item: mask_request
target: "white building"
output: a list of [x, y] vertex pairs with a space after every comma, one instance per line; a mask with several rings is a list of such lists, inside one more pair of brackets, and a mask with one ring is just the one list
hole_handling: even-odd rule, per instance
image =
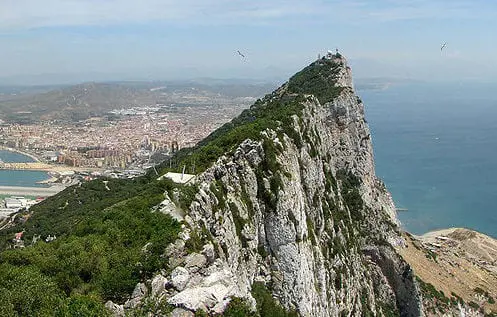
[[23, 205], [21, 201], [17, 199], [13, 198], [5, 198], [4, 201], [5, 207], [9, 209], [19, 209], [23, 207]]

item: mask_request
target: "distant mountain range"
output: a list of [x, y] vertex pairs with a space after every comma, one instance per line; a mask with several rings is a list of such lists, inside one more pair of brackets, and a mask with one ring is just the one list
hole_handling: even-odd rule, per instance
[[0, 119], [10, 122], [26, 123], [41, 120], [53, 120], [51, 119], [78, 121], [93, 116], [100, 116], [113, 109], [120, 108], [126, 108], [164, 103], [200, 102], [207, 103], [211, 102], [224, 103], [239, 97], [258, 97], [275, 87], [276, 83], [258, 82], [252, 82], [244, 80], [225, 80], [204, 78], [195, 80], [183, 81], [126, 82], [86, 83], [70, 86], [10, 86], [0, 87]]

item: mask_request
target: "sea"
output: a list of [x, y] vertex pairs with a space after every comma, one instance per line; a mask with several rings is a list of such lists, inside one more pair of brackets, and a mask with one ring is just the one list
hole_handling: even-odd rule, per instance
[[497, 93], [497, 84], [481, 83], [459, 83], [446, 84], [434, 83], [407, 83], [394, 85], [382, 90], [359, 90], [358, 94], [365, 104], [366, 115], [371, 131], [375, 157], [376, 173], [385, 183], [391, 193], [398, 208], [406, 208], [408, 211], [399, 211], [398, 216], [404, 228], [413, 234], [421, 234], [438, 229], [453, 227], [467, 227], [497, 238]]
[[[436, 83], [414, 83], [394, 84], [383, 90], [357, 90], [358, 94], [365, 104], [366, 116], [371, 130], [375, 157], [376, 173], [385, 183], [391, 193], [398, 208], [406, 208], [408, 211], [399, 211], [398, 216], [404, 228], [413, 234], [422, 234], [430, 231], [452, 227], [467, 227], [497, 238], [497, 92], [497, 84], [457, 83], [444, 84]], [[0, 186], [43, 186], [35, 183], [47, 178], [47, 173], [30, 171], [0, 171]], [[31, 158], [12, 152], [0, 151], [0, 159], [9, 162], [31, 161]]]
[[[38, 184], [37, 182], [45, 180], [49, 178], [48, 174], [46, 172], [36, 171], [22, 171], [4, 170], [0, 170], [0, 186], [9, 186], [32, 187], [44, 187], [47, 185]], [[28, 156], [13, 152], [2, 150], [0, 150], [0, 159], [4, 162], [33, 162], [32, 158]]]

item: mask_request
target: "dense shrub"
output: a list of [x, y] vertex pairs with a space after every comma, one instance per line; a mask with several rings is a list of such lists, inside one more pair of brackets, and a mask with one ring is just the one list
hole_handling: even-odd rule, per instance
[[246, 302], [239, 298], [233, 298], [230, 302], [226, 308], [226, 309], [223, 314], [224, 317], [256, 317], [257, 315], [256, 313], [251, 311], [250, 307]]
[[289, 311], [285, 309], [273, 298], [271, 293], [262, 282], [255, 282], [252, 286], [252, 296], [256, 299], [257, 305], [257, 310], [261, 317], [296, 317], [299, 315], [294, 311]]
[[[151, 211], [152, 207], [160, 203], [164, 198], [163, 192], [171, 188], [172, 184], [157, 181], [151, 182], [109, 180], [108, 186], [112, 191], [101, 188], [102, 180], [84, 183], [81, 187], [72, 187], [60, 194], [34, 207], [34, 214], [26, 223], [20, 224], [10, 231], [25, 231], [27, 248], [21, 249], [6, 249], [0, 255], [0, 265], [5, 268], [1, 273], [19, 271], [18, 276], [28, 275], [32, 281], [16, 281], [12, 278], [1, 278], [4, 283], [0, 283], [0, 293], [9, 294], [20, 285], [27, 290], [32, 290], [34, 286], [41, 285], [40, 290], [26, 296], [42, 308], [44, 301], [51, 300], [50, 307], [60, 307], [70, 317], [75, 310], [96, 311], [103, 308], [103, 302], [109, 299], [119, 302], [124, 302], [139, 281], [151, 277], [154, 272], [166, 266], [168, 260], [162, 256], [166, 246], [175, 239], [180, 229], [179, 224], [170, 217], [161, 213]], [[29, 237], [40, 234], [42, 238], [56, 233], [57, 239], [47, 244], [43, 239], [31, 246]], [[17, 314], [24, 315], [24, 310], [29, 309], [29, 305], [15, 305], [17, 299], [7, 296]], [[8, 233], [3, 233], [4, 245], [8, 245]], [[58, 296], [47, 298], [47, 292]], [[81, 316], [92, 316], [90, 313]], [[93, 314], [99, 316], [104, 314]]]

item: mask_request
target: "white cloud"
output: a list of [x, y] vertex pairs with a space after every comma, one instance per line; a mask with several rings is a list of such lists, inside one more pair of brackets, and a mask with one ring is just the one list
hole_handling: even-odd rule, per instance
[[0, 3], [0, 28], [11, 29], [62, 26], [99, 25], [107, 25], [137, 23], [144, 23], [156, 21], [191, 23], [244, 23], [313, 13], [315, 6], [312, 2], [308, 5], [296, 0], [286, 1], [279, 0], [270, 2], [262, 1], [222, 0], [184, 0], [180, 1], [166, 0], [146, 0], [140, 1], [128, 0], [3, 0]]
[[20, 29], [44, 27], [95, 25], [110, 25], [136, 23], [145, 23], [157, 21], [186, 24], [248, 24], [293, 19], [311, 19], [317, 17], [337, 20], [345, 22], [362, 21], [382, 22], [396, 20], [436, 18], [469, 18], [487, 16], [494, 16], [494, 12], [485, 9], [484, 5], [477, 0], [473, 2], [457, 0], [448, 2], [444, 0], [416, 0], [412, 1], [390, 0], [374, 1], [350, 0], [286, 0], [251, 0], [144, 0], [140, 1], [132, 0], [0, 0], [0, 29]]

